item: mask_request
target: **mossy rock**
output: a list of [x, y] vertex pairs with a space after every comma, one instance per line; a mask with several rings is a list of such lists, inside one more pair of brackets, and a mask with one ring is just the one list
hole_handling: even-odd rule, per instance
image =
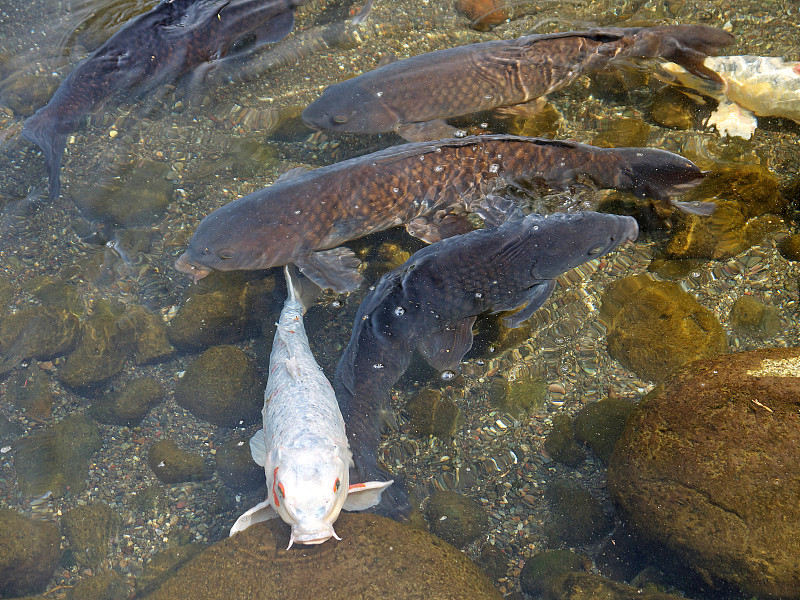
[[650, 110], [650, 116], [654, 123], [663, 127], [684, 130], [695, 128], [697, 105], [689, 97], [672, 87], [666, 86], [654, 94]]
[[41, 370], [35, 360], [27, 368], [16, 371], [9, 379], [6, 390], [7, 400], [16, 407], [24, 410], [29, 417], [35, 420], [45, 420], [51, 416], [52, 408], [55, 398], [50, 386], [51, 378]]
[[69, 417], [56, 424], [18, 440], [15, 455], [15, 464], [20, 490], [24, 496], [39, 496], [51, 490], [55, 496], [60, 496], [67, 487], [75, 494], [85, 489], [88, 466], [91, 457], [103, 446], [99, 430], [92, 420], [80, 413]]
[[184, 376], [177, 382], [174, 395], [176, 403], [190, 411], [195, 416], [216, 425], [224, 427], [233, 427], [251, 424], [259, 418], [263, 403], [264, 384], [256, 369], [253, 361], [241, 350], [233, 346], [222, 345], [210, 348], [201, 354], [186, 370]]
[[165, 581], [174, 575], [177, 569], [202, 552], [206, 546], [196, 543], [191, 543], [183, 545], [172, 546], [155, 553], [144, 566], [143, 571], [140, 576], [136, 578], [136, 587], [137, 597], [141, 597], [152, 592], [162, 585]]
[[167, 484], [208, 479], [210, 475], [205, 466], [203, 457], [198, 455], [187, 452], [179, 448], [176, 443], [171, 440], [159, 440], [151, 445], [148, 451], [148, 464], [159, 480]]
[[576, 467], [586, 460], [586, 453], [576, 441], [573, 427], [572, 420], [567, 414], [558, 414], [553, 417], [552, 427], [544, 443], [544, 448], [553, 459], [569, 467]]
[[498, 380], [493, 380], [489, 392], [490, 403], [495, 407], [517, 417], [525, 415], [543, 406], [547, 393], [547, 385], [545, 381], [538, 379], [526, 377], [512, 381]]
[[580, 486], [573, 482], [565, 480], [555, 480], [548, 485], [545, 491], [545, 498], [549, 503], [553, 519], [546, 527], [547, 535], [552, 544], [565, 543], [571, 546], [589, 543], [597, 540], [612, 529], [612, 520], [605, 512], [601, 502]]
[[49, 522], [30, 519], [12, 510], [0, 508], [0, 597], [11, 598], [44, 591], [58, 564], [61, 554], [60, 544], [61, 536], [56, 526]]
[[462, 547], [470, 543], [486, 533], [489, 527], [488, 514], [477, 502], [470, 498], [452, 491], [436, 491], [428, 500], [424, 513], [426, 519], [429, 525], [431, 532], [457, 547]]
[[211, 546], [182, 567], [155, 592], [147, 596], [145, 600], [169, 600], [176, 599], [211, 600], [233, 598], [240, 600], [263, 600], [266, 589], [280, 600], [302, 600], [318, 597], [323, 589], [326, 600], [351, 600], [355, 598], [406, 600], [425, 598], [469, 598], [473, 600], [500, 600], [501, 596], [478, 567], [459, 551], [435, 536], [379, 516], [367, 513], [342, 513], [336, 522], [336, 530], [342, 540], [287, 550], [289, 529], [279, 518], [256, 524]]
[[248, 439], [235, 439], [220, 445], [215, 454], [217, 473], [224, 484], [234, 490], [241, 492], [254, 490], [265, 485], [265, 475], [263, 466], [259, 465], [253, 460]]
[[139, 424], [153, 406], [163, 399], [165, 391], [162, 385], [151, 377], [141, 377], [128, 382], [120, 391], [110, 394], [106, 397], [93, 402], [88, 411], [91, 416], [100, 423], [115, 425], [134, 426]]
[[602, 129], [592, 140], [592, 145], [606, 148], [625, 147], [643, 147], [647, 145], [650, 130], [650, 126], [641, 119], [624, 117], [610, 120], [604, 125]]
[[69, 546], [78, 564], [84, 567], [96, 567], [109, 555], [109, 540], [117, 534], [121, 524], [121, 520], [118, 514], [106, 504], [101, 502], [94, 502], [89, 504], [76, 506], [65, 512], [61, 520], [62, 527]]
[[32, 358], [44, 360], [63, 355], [75, 345], [80, 329], [80, 323], [76, 316], [65, 311], [54, 310], [41, 306], [33, 306], [7, 316], [0, 321], [0, 374], [7, 372], [16, 367], [23, 359]]
[[800, 260], [800, 234], [794, 233], [782, 238], [778, 244], [778, 249], [782, 257], [790, 261], [796, 261]]
[[[640, 377], [652, 381], [663, 381], [683, 365], [694, 360], [717, 355], [729, 351], [725, 333], [716, 317], [692, 296], [672, 282], [653, 282], [624, 297], [622, 306], [607, 291], [603, 296], [603, 306], [610, 299], [613, 309], [601, 308], [601, 313], [613, 315], [607, 338], [609, 354]], [[642, 280], [636, 280], [637, 288]]]
[[193, 288], [169, 324], [168, 336], [171, 343], [182, 350], [197, 351], [214, 345], [227, 344], [242, 340], [258, 332], [257, 326], [269, 312], [275, 284], [272, 277], [253, 279], [252, 274], [212, 272]]
[[663, 549], [667, 556], [664, 565], [677, 560], [679, 572], [689, 569], [713, 586], [736, 586], [746, 596], [800, 598], [800, 568], [796, 559], [800, 552], [800, 463], [796, 450], [800, 442], [800, 415], [797, 410], [797, 399], [800, 395], [800, 348], [776, 348], [730, 354], [691, 363], [641, 400], [629, 418], [608, 467], [608, 488], [623, 520], [647, 542]]
[[606, 465], [609, 461], [615, 445], [624, 430], [626, 418], [635, 409], [635, 404], [626, 400], [615, 398], [608, 398], [585, 405], [577, 414], [574, 421], [574, 430], [576, 439], [590, 448]]
[[729, 317], [732, 326], [753, 336], [765, 338], [775, 335], [778, 331], [780, 324], [780, 315], [777, 307], [766, 305], [750, 296], [740, 296], [734, 303], [731, 309]]
[[567, 572], [555, 576], [550, 582], [546, 590], [546, 597], [551, 600], [595, 600], [600, 598], [611, 600], [684, 600], [684, 596], [643, 589], [614, 581], [593, 573]]
[[69, 600], [127, 600], [130, 593], [128, 586], [122, 576], [114, 571], [97, 575], [80, 580], [71, 591], [69, 596]]
[[519, 576], [522, 591], [528, 594], [537, 596], [543, 593], [555, 577], [564, 573], [579, 572], [585, 572], [591, 563], [588, 557], [573, 552], [569, 550], [548, 550], [538, 553], [526, 560]]
[[418, 392], [406, 403], [405, 410], [410, 414], [409, 429], [416, 436], [433, 436], [443, 438], [450, 438], [454, 436], [463, 419], [461, 412], [457, 405], [451, 400], [443, 397], [440, 391], [427, 388]]

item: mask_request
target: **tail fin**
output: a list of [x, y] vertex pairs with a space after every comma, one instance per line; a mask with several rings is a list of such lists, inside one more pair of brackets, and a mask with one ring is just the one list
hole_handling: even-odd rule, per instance
[[293, 264], [284, 265], [284, 270], [289, 298], [290, 300], [299, 302], [303, 308], [303, 313], [311, 306], [321, 290], [321, 288], [308, 278], [301, 275]]
[[623, 52], [626, 56], [646, 58], [659, 57], [683, 66], [689, 72], [703, 79], [708, 79], [721, 83], [721, 79], [718, 74], [704, 65], [705, 57], [716, 54], [719, 50], [733, 41], [734, 36], [723, 29], [700, 25], [678, 25], [676, 26], [659, 26], [641, 29], [635, 32], [633, 45]]
[[36, 144], [42, 149], [49, 180], [49, 199], [53, 201], [59, 197], [61, 189], [60, 174], [62, 155], [66, 144], [67, 134], [57, 130], [49, 118], [45, 114], [38, 112], [26, 120], [22, 132], [23, 137]]
[[[706, 175], [693, 162], [679, 155], [664, 150], [637, 148], [618, 148], [611, 150], [617, 157], [619, 161], [615, 187], [629, 191], [641, 198], [647, 197], [660, 200], [668, 200], [672, 195], [682, 193], [698, 185]], [[697, 214], [710, 214], [714, 207], [701, 206], [707, 203], [696, 203], [690, 206], [681, 203], [673, 202], [675, 206], [687, 212], [693, 212]]]

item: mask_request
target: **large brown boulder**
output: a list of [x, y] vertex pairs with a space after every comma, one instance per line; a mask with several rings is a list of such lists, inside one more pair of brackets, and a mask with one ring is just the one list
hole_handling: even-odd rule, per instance
[[609, 490], [623, 518], [642, 534], [712, 583], [736, 585], [748, 595], [800, 598], [800, 411], [800, 348], [762, 350], [722, 356], [691, 363], [666, 384], [647, 394], [627, 420], [626, 428], [612, 455], [608, 475]]
[[235, 598], [239, 600], [304, 600], [316, 598], [351, 600], [355, 598], [379, 600], [437, 599], [499, 600], [501, 596], [481, 570], [463, 554], [442, 540], [423, 531], [371, 514], [342, 513], [334, 526], [342, 541], [331, 540], [319, 545], [287, 549], [289, 528], [279, 519], [257, 524], [238, 534], [213, 545], [183, 566], [154, 593], [146, 596], [147, 600], [211, 600]]

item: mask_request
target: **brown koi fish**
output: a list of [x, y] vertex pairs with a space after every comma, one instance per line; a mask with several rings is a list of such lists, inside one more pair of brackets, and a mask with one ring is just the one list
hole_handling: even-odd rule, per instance
[[395, 131], [411, 140], [432, 139], [425, 130], [432, 130], [435, 136], [445, 125], [443, 119], [499, 108], [523, 105], [564, 87], [585, 73], [604, 67], [615, 58], [660, 58], [671, 61], [704, 78], [719, 81], [719, 77], [702, 63], [704, 59], [732, 41], [734, 36], [721, 29], [696, 25], [592, 29], [587, 31], [525, 36], [517, 39], [485, 42], [430, 52], [391, 63], [329, 87], [302, 114], [303, 120], [312, 128], [357, 133], [377, 133]]
[[192, 275], [196, 281], [214, 270], [256, 270], [293, 263], [319, 286], [341, 292], [354, 290], [361, 281], [354, 252], [341, 246], [344, 242], [403, 224], [411, 234], [430, 243], [473, 228], [449, 218], [456, 206], [480, 214], [487, 194], [508, 184], [538, 182], [559, 190], [587, 180], [600, 188], [626, 190], [640, 197], [663, 199], [697, 184], [704, 176], [698, 167], [683, 157], [663, 150], [640, 148], [601, 148], [578, 143], [505, 135], [486, 135], [402, 145], [302, 173], [291, 172], [268, 187], [228, 203], [204, 218], [190, 240], [186, 251], [174, 264], [178, 270]]

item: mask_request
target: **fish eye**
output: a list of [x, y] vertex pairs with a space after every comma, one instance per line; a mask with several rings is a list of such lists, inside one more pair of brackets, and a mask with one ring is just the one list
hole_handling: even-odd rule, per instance
[[284, 487], [282, 483], [278, 483], [277, 487], [278, 489], [278, 493], [281, 499], [285, 499], [285, 492]]
[[233, 250], [227, 249], [223, 249], [223, 250], [219, 252], [219, 257], [224, 260], [227, 260], [233, 258], [234, 254]]
[[341, 483], [339, 478], [338, 477], [335, 481], [334, 486], [334, 493], [337, 493], [340, 488]]
[[347, 115], [343, 115], [339, 114], [341, 115], [334, 115], [332, 118], [333, 123], [338, 124], [342, 124], [346, 123], [349, 119]]
[[202, 248], [201, 255], [205, 256], [211, 253], [211, 249], [208, 247]]
[[601, 244], [597, 244], [589, 249], [587, 253], [590, 256], [592, 256], [600, 253], [603, 249], [603, 245]]

